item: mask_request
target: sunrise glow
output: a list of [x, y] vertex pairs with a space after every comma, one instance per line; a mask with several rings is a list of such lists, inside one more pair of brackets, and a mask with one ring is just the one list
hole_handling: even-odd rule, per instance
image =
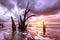
[[60, 24], [60, 22], [54, 22], [50, 21], [44, 16], [37, 16], [39, 17], [35, 17], [31, 18], [30, 23], [31, 24], [41, 25], [43, 22], [43, 20], [45, 24]]

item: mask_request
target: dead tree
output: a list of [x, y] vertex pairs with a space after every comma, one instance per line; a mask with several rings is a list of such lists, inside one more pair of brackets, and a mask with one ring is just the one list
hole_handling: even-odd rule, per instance
[[43, 21], [43, 36], [47, 35], [46, 34], [46, 27]]
[[14, 39], [15, 32], [16, 30], [16, 26], [12, 16], [11, 15], [12, 25], [12, 40]]
[[18, 21], [19, 27], [18, 25], [18, 29], [22, 32], [25, 32], [27, 27], [26, 21], [31, 17], [36, 15], [31, 15], [27, 17], [27, 15], [30, 10], [29, 8], [28, 10], [29, 3], [28, 1], [26, 9], [23, 16], [23, 20], [21, 14], [20, 16], [20, 21]]
[[12, 16], [11, 15], [12, 25], [12, 31], [15, 32], [16, 30], [16, 26]]

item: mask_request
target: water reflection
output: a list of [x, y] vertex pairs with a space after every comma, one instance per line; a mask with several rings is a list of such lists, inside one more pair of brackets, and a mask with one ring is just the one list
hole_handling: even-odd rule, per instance
[[[60, 33], [59, 29], [55, 29], [49, 28], [46, 29], [47, 33], [46, 31], [46, 37], [43, 37], [43, 33], [42, 35], [43, 31], [44, 30], [40, 27], [29, 27], [27, 28], [28, 32], [29, 33], [23, 34], [25, 33], [18, 32], [18, 29], [17, 32], [15, 32], [14, 40], [21, 40], [19, 39], [24, 40], [60, 40]], [[6, 29], [2, 30], [4, 29], [0, 30], [0, 40], [11, 40], [12, 36], [11, 33], [11, 29], [7, 30], [8, 29], [4, 30]]]

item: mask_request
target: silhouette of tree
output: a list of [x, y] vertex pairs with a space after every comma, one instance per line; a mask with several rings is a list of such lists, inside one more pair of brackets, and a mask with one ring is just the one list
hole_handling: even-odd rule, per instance
[[30, 10], [29, 8], [28, 10], [29, 2], [28, 0], [27, 6], [25, 12], [23, 16], [23, 20], [21, 14], [20, 16], [20, 21], [18, 21], [19, 27], [18, 28], [21, 32], [25, 32], [28, 25], [27, 26], [26, 21], [31, 17], [36, 15], [31, 15], [27, 17], [27, 15]]
[[12, 16], [11, 15], [12, 25], [12, 31], [15, 32], [16, 30], [16, 26]]
[[15, 33], [16, 29], [16, 26], [12, 16], [11, 15], [12, 25], [12, 39], [11, 40], [15, 39], [14, 38]]
[[43, 21], [43, 36], [46, 35], [46, 27]]

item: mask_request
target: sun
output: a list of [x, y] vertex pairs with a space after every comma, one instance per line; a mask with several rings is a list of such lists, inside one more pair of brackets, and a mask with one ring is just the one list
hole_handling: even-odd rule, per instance
[[41, 25], [43, 21], [37, 21], [36, 23], [37, 25]]
[[39, 17], [34, 17], [31, 19], [30, 20], [30, 24], [39, 25], [41, 25], [43, 22], [44, 20], [45, 22], [44, 18], [45, 20], [44, 16], [37, 16]]

